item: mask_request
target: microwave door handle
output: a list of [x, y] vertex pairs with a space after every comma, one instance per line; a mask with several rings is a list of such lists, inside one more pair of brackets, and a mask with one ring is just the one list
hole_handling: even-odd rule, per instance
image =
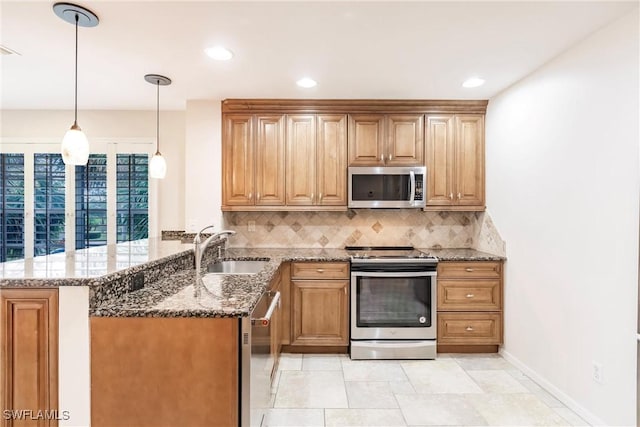
[[415, 178], [415, 173], [412, 171], [409, 172], [410, 180], [409, 182], [410, 186], [409, 188], [410, 196], [409, 202], [412, 203], [414, 202], [415, 198], [416, 183]]

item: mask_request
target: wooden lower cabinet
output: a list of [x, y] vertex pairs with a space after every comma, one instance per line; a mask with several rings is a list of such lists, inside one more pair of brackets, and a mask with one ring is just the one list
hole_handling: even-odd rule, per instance
[[438, 352], [496, 352], [503, 339], [503, 265], [501, 261], [473, 261], [453, 262], [441, 261], [438, 266], [437, 314], [438, 318], [437, 327]]
[[293, 262], [291, 268], [290, 298], [291, 302], [291, 338], [290, 342], [292, 346], [311, 346], [315, 347], [338, 346], [349, 346], [349, 263], [337, 263], [309, 262], [303, 263]]
[[[0, 289], [0, 322], [2, 329], [0, 336], [0, 401], [2, 405], [2, 415], [0, 425], [4, 427], [31, 426], [57, 426], [58, 411], [58, 289], [28, 289]], [[4, 410], [33, 411], [24, 413], [22, 419], [6, 419]]]
[[134, 427], [180, 426], [185, 427], [215, 426], [226, 427], [238, 425], [239, 392], [238, 388], [239, 368], [239, 322], [237, 318], [124, 318], [92, 317], [90, 321], [91, 331], [91, 427], [129, 426]]

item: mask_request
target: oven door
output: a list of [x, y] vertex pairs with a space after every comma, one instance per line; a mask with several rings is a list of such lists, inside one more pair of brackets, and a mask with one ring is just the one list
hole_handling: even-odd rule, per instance
[[406, 271], [390, 272], [352, 271], [351, 278], [351, 338], [355, 340], [362, 339], [436, 339], [436, 271]]

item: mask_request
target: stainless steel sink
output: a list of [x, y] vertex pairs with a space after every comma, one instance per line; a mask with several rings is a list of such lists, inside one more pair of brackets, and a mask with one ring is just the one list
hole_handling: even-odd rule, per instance
[[207, 273], [224, 274], [255, 274], [260, 272], [266, 265], [269, 261], [255, 260], [229, 260], [221, 262], [209, 264], [207, 268]]

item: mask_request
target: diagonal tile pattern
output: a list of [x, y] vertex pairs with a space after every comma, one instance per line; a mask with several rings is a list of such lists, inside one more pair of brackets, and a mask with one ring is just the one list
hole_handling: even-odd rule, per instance
[[513, 366], [498, 355], [441, 354], [436, 361], [354, 361], [343, 355], [282, 354], [279, 367], [279, 380], [274, 387], [273, 407], [267, 415], [265, 426], [276, 427], [329, 427], [362, 426], [366, 427], [433, 426], [589, 426], [586, 422]]

